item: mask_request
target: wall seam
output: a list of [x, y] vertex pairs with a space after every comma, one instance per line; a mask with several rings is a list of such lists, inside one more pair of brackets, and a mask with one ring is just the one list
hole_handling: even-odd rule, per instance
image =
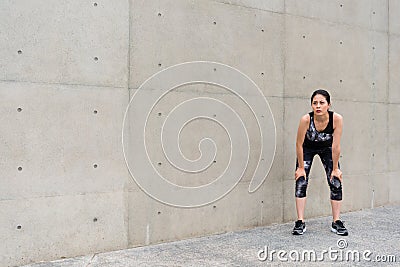
[[88, 87], [105, 88], [110, 88], [125, 89], [125, 86], [120, 86], [104, 85], [90, 84], [70, 83], [51, 82], [39, 81], [18, 80], [16, 80], [0, 79], [0, 82], [11, 83], [20, 83], [31, 84], [50, 85], [70, 86]]
[[[390, 104], [389, 106], [390, 98], [390, 45], [390, 0], [387, 0], [387, 75], [386, 96], [386, 140], [390, 140], [391, 135], [390, 134], [390, 125], [389, 127], [390, 119], [389, 113], [390, 111]], [[389, 146], [390, 146], [387, 141], [386, 143], [386, 160], [387, 158], [386, 165], [387, 163], [386, 168], [387, 173], [390, 173], [391, 166], [390, 163], [390, 159]], [[389, 185], [389, 189], [388, 201], [390, 204], [391, 200], [390, 187]], [[389, 177], [389, 184], [392, 176], [391, 174]]]
[[[283, 42], [282, 46], [283, 74], [283, 81], [282, 96], [283, 96], [282, 100], [283, 109], [282, 130], [283, 134], [281, 135], [284, 135], [286, 128], [285, 130], [286, 112], [285, 106], [286, 100], [286, 90], [285, 92], [286, 84], [286, 56], [287, 42], [286, 17], [287, 16], [286, 11], [286, 0], [284, 0], [284, 7], [283, 28], [283, 39], [282, 37]], [[285, 213], [285, 186], [284, 182], [285, 180], [284, 173], [281, 177], [282, 193], [282, 222], [286, 222]], [[285, 145], [286, 145], [285, 138], [282, 138], [282, 155], [284, 159], [286, 158]], [[285, 161], [284, 162], [284, 168], [287, 167]]]
[[[128, 97], [127, 104], [128, 106], [131, 98], [131, 91], [129, 87], [130, 85], [131, 68], [130, 63], [131, 62], [130, 58], [131, 54], [130, 55], [131, 47], [131, 23], [132, 11], [131, 0], [127, 0], [128, 2], [128, 42], [127, 63], [127, 83], [126, 88], [128, 91]], [[126, 191], [126, 196], [125, 200], [126, 202], [125, 206], [126, 210], [126, 231], [127, 236], [126, 237], [126, 241], [127, 247], [129, 247], [131, 243], [130, 221], [130, 207], [129, 194], [130, 194], [128, 186], [128, 182], [127, 181], [124, 191]], [[130, 133], [130, 124], [128, 123], [127, 125]]]
[[340, 26], [347, 27], [370, 32], [381, 33], [385, 34], [386, 32], [385, 30], [381, 30], [373, 29], [370, 27], [363, 26], [355, 24], [352, 24], [335, 21], [323, 19], [315, 17], [311, 17], [293, 14], [289, 13], [285, 13], [285, 15], [293, 17], [302, 18], [304, 19], [316, 21], [325, 24], [329, 24], [336, 27]]
[[213, 2], [219, 4], [227, 5], [232, 6], [244, 8], [254, 10], [265, 12], [271, 13], [274, 14], [283, 14], [286, 12], [282, 11], [284, 12], [282, 13], [278, 11], [275, 11], [266, 9], [258, 8], [244, 5], [229, 3], [214, 0], [210, 0]]

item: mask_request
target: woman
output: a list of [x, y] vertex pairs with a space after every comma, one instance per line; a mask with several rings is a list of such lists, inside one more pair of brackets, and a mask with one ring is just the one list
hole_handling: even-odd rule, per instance
[[339, 218], [342, 195], [342, 174], [339, 163], [340, 149], [340, 140], [342, 132], [343, 121], [342, 116], [335, 112], [330, 111], [330, 96], [327, 91], [321, 89], [314, 91], [311, 97], [311, 106], [313, 111], [305, 115], [301, 118], [297, 133], [296, 148], [296, 152], [297, 158], [295, 175], [296, 187], [295, 191], [297, 215], [298, 219], [295, 224], [292, 234], [297, 235], [301, 235], [307, 230], [304, 221], [304, 214], [306, 199], [306, 191], [308, 183], [310, 169], [315, 155], [319, 155], [325, 170], [327, 179], [330, 189], [330, 195], [333, 219], [331, 231], [344, 236], [349, 234], [343, 223]]

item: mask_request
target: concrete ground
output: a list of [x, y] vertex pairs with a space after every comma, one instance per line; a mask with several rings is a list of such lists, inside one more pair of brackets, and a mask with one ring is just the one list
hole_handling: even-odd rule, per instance
[[113, 267], [122, 266], [297, 266], [301, 265], [312, 266], [400, 266], [400, 206], [388, 206], [342, 214], [342, 218], [350, 234], [346, 237], [340, 237], [330, 231], [330, 217], [324, 217], [306, 220], [307, 232], [302, 236], [294, 236], [290, 234], [294, 223], [282, 224], [223, 234], [124, 250], [97, 254], [49, 262], [26, 265], [26, 267], [58, 267], [109, 266]]

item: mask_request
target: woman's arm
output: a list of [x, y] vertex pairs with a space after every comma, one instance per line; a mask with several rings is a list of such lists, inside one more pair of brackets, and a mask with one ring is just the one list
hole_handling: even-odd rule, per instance
[[343, 119], [341, 115], [336, 113], [334, 113], [334, 119], [333, 123], [334, 131], [333, 135], [332, 154], [333, 166], [333, 170], [331, 174], [331, 178], [334, 176], [338, 177], [341, 181], [342, 177], [342, 173], [339, 168], [338, 164], [340, 155], [340, 144], [342, 132], [343, 124]]
[[296, 154], [298, 163], [298, 167], [296, 170], [295, 175], [295, 179], [302, 176], [306, 177], [306, 174], [304, 169], [303, 150], [303, 144], [305, 136], [310, 120], [308, 113], [301, 118], [298, 129], [297, 133], [296, 144]]

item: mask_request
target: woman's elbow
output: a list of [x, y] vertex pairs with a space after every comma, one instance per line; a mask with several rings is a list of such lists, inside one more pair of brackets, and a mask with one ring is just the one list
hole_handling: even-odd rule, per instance
[[296, 143], [296, 147], [297, 149], [301, 149], [303, 146], [303, 142], [301, 142], [297, 141]]

